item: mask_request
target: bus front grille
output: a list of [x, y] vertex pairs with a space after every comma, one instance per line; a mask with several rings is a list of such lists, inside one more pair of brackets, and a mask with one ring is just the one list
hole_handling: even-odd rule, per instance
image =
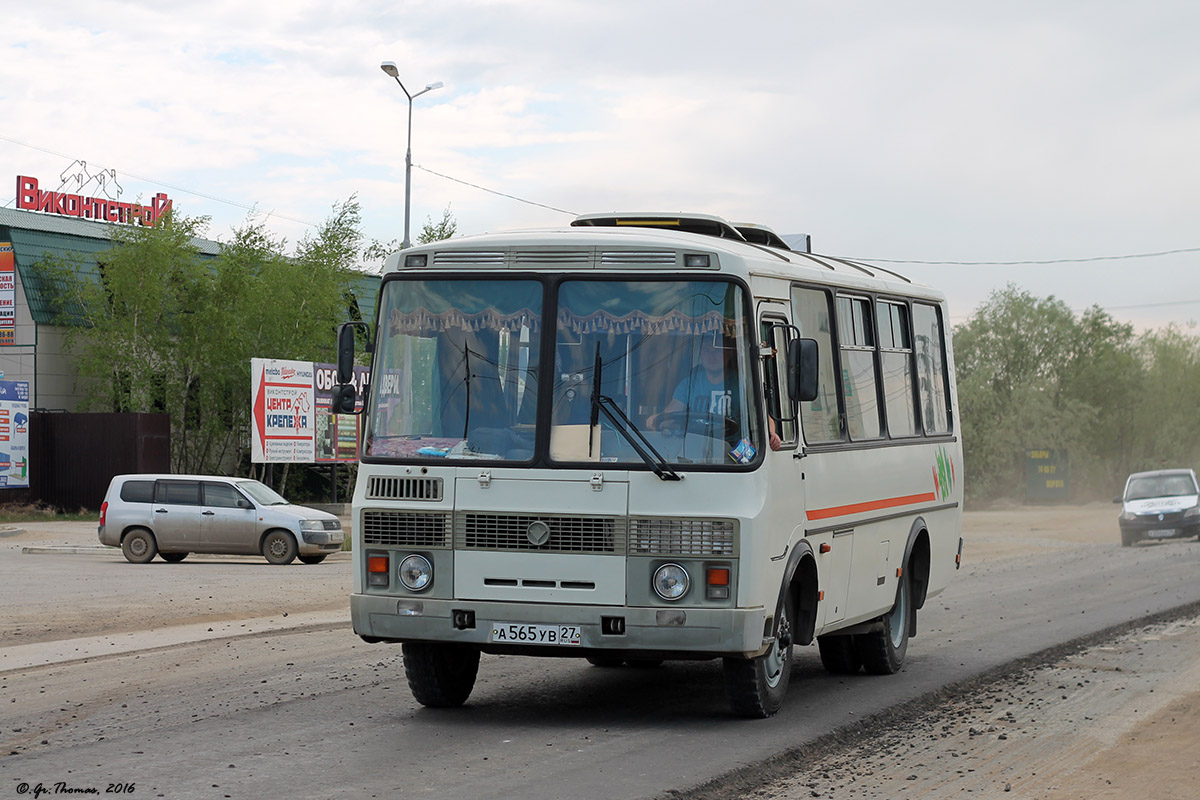
[[449, 547], [451, 530], [451, 513], [423, 513], [419, 512], [366, 510], [362, 513], [363, 541], [365, 545], [442, 548]]
[[695, 556], [706, 557], [710, 556], [733, 557], [737, 555], [737, 524], [735, 520], [633, 517], [630, 522], [629, 554]]
[[440, 501], [443, 496], [443, 482], [441, 478], [417, 478], [382, 476], [370, 476], [368, 483], [366, 499], [401, 500], [417, 500]]
[[625, 551], [626, 523], [624, 518], [601, 516], [537, 515], [492, 513], [458, 512], [455, 516], [455, 549], [621, 554]]

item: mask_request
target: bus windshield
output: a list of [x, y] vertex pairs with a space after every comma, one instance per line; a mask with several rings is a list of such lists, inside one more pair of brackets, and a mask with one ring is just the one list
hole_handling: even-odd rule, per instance
[[[539, 455], [557, 463], [601, 462], [645, 468], [651, 462], [680, 466], [751, 464], [762, 447], [752, 379], [750, 340], [745, 297], [741, 287], [725, 280], [627, 280], [567, 279], [557, 285], [553, 312], [543, 313], [545, 287], [539, 279], [403, 279], [386, 282], [381, 300], [376, 355], [364, 443], [366, 456], [412, 460], [477, 460], [531, 462]], [[553, 351], [542, 352], [543, 320], [553, 326]], [[541, 409], [540, 376], [550, 376], [550, 406]], [[537, 442], [539, 415], [549, 416], [549, 442]], [[651, 456], [639, 452], [633, 441], [649, 443]]]

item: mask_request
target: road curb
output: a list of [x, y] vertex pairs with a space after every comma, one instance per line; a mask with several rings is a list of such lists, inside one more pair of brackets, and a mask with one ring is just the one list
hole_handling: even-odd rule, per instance
[[24, 529], [16, 528], [4, 528], [0, 530], [0, 538], [14, 537], [22, 535], [28, 532]]
[[300, 612], [289, 616], [287, 612], [265, 617], [217, 622], [188, 623], [149, 630], [8, 646], [0, 648], [0, 674], [102, 658], [158, 651], [200, 643], [256, 637], [294, 634], [323, 629], [352, 629], [349, 606], [335, 611]]
[[[117, 554], [121, 552], [120, 548], [100, 545], [90, 546], [66, 545], [29, 545], [21, 548], [21, 554], [86, 554], [109, 553]], [[256, 556], [250, 554], [236, 555], [203, 553], [197, 553], [196, 556], [204, 558], [255, 558]], [[348, 560], [351, 555], [351, 551], [338, 551], [327, 555], [327, 561], [337, 561]]]
[[21, 548], [21, 554], [81, 554], [111, 552], [120, 552], [119, 548], [114, 548], [102, 546], [75, 546], [53, 545], [34, 545]]

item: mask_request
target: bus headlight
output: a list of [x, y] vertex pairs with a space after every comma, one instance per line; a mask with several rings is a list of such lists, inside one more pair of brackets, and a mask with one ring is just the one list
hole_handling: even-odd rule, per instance
[[658, 596], [667, 601], [675, 601], [686, 595], [690, 586], [690, 578], [686, 570], [678, 564], [668, 563], [659, 567], [654, 574], [652, 581], [653, 589]]
[[398, 576], [402, 584], [411, 591], [418, 592], [423, 591], [431, 585], [433, 576], [432, 564], [424, 556], [413, 554], [403, 559], [398, 568]]

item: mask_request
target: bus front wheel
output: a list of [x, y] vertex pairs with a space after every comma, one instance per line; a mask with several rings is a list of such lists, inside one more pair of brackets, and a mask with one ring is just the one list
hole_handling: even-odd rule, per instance
[[424, 706], [441, 708], [461, 706], [471, 694], [477, 675], [480, 659], [480, 651], [472, 646], [453, 643], [437, 643], [411, 642], [402, 644], [403, 659], [407, 681], [415, 699]]
[[879, 675], [893, 674], [899, 671], [903, 663], [908, 644], [911, 608], [911, 594], [907, 568], [899, 579], [894, 607], [880, 619], [882, 625], [879, 630], [854, 636], [855, 647], [867, 673]]
[[738, 716], [754, 718], [766, 718], [775, 714], [781, 707], [788, 688], [793, 660], [793, 642], [792, 621], [794, 616], [793, 603], [789, 591], [779, 610], [779, 620], [775, 638], [768, 652], [754, 659], [736, 658], [727, 658], [723, 660], [726, 689], [731, 708]]

